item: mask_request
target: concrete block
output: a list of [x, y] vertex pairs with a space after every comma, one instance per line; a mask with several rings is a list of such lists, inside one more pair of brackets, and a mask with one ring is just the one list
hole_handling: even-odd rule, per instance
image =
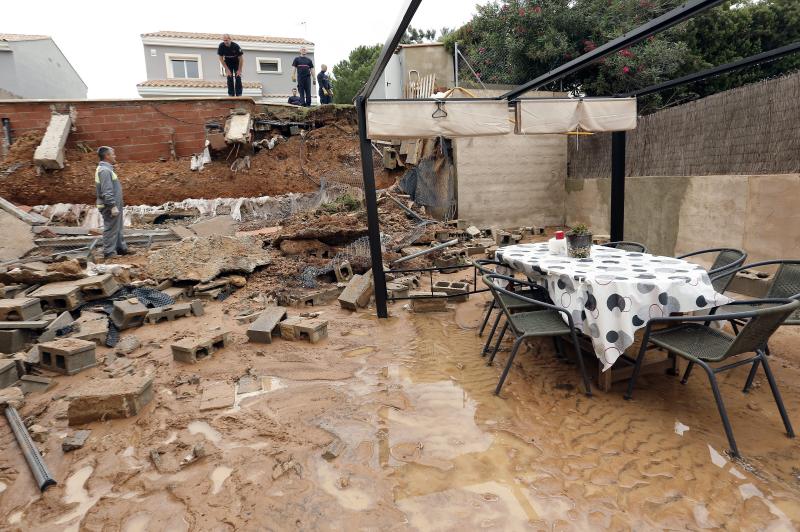
[[205, 411], [231, 407], [235, 404], [236, 392], [234, 386], [225, 382], [214, 382], [204, 387], [202, 393], [200, 405], [200, 411]]
[[26, 286], [21, 284], [4, 284], [0, 286], [0, 299], [6, 299], [4, 298], [12, 299], [18, 294], [25, 290]]
[[114, 295], [120, 288], [119, 284], [110, 273], [100, 275], [92, 276], [73, 282], [80, 288], [81, 296], [84, 301], [91, 301], [108, 298]]
[[72, 124], [71, 119], [69, 115], [61, 115], [53, 114], [51, 118], [44, 136], [40, 144], [36, 149], [34, 153], [34, 164], [49, 169], [64, 169], [64, 149]]
[[296, 325], [301, 322], [304, 318], [296, 317], [291, 317], [280, 322], [279, 325], [280, 334], [283, 339], [289, 341], [293, 341], [298, 339], [298, 332], [296, 329]]
[[72, 324], [74, 321], [70, 313], [66, 311], [60, 314], [57, 319], [51, 322], [43, 332], [39, 336], [37, 340], [39, 342], [48, 342], [55, 339], [58, 335], [58, 331]]
[[345, 283], [350, 281], [354, 275], [352, 267], [349, 261], [343, 261], [333, 264], [334, 272], [337, 282], [341, 283]]
[[232, 236], [235, 234], [237, 222], [229, 215], [217, 216], [199, 221], [189, 226], [190, 230], [200, 237], [208, 237], [214, 235], [223, 235]]
[[350, 310], [356, 310], [360, 307], [366, 307], [373, 293], [374, 286], [371, 276], [361, 275], [355, 274], [339, 297], [338, 300], [342, 308]]
[[190, 304], [191, 311], [194, 316], [198, 317], [203, 316], [205, 311], [204, 309], [205, 307], [202, 301], [198, 300], [193, 300]]
[[388, 297], [393, 298], [403, 298], [408, 297], [409, 291], [409, 287], [403, 284], [396, 282], [387, 282], [386, 286]]
[[310, 319], [297, 317], [293, 317], [280, 322], [279, 326], [282, 338], [291, 341], [304, 339], [312, 343], [316, 343], [328, 337], [327, 334], [328, 321], [314, 318]]
[[128, 328], [137, 327], [142, 325], [148, 312], [148, 308], [136, 298], [128, 298], [130, 299], [119, 301], [114, 301], [111, 318], [118, 329], [123, 330]]
[[209, 142], [209, 146], [211, 150], [216, 151], [220, 151], [226, 149], [227, 145], [225, 141], [225, 135], [220, 132], [207, 133], [207, 139]]
[[81, 289], [76, 283], [76, 281], [61, 282], [51, 283], [43, 286], [30, 294], [31, 297], [40, 298], [43, 309], [48, 310], [63, 311], [74, 310], [80, 306], [84, 302], [82, 298]]
[[280, 330], [279, 323], [287, 318], [287, 310], [283, 307], [271, 307], [263, 311], [259, 317], [251, 325], [247, 331], [247, 336], [251, 342], [264, 343], [271, 343], [273, 334], [280, 334]]
[[108, 319], [104, 317], [103, 318], [77, 323], [79, 330], [71, 335], [72, 338], [75, 338], [93, 342], [99, 346], [105, 346], [108, 333]]
[[501, 246], [510, 245], [512, 242], [512, 235], [505, 231], [501, 230], [493, 231], [493, 236], [495, 240], [495, 245]]
[[481, 244], [472, 244], [465, 247], [466, 256], [468, 257], [479, 256], [483, 256], [486, 252], [486, 247]]
[[441, 292], [412, 292], [408, 295], [412, 297], [411, 302], [411, 307], [412, 311], [417, 313], [436, 312], [446, 311], [447, 310], [445, 293]]
[[744, 270], [737, 273], [731, 281], [728, 290], [738, 294], [744, 295], [753, 298], [763, 298], [773, 281], [773, 274], [767, 272], [754, 270]]
[[78, 390], [68, 397], [69, 403], [67, 413], [69, 425], [78, 425], [100, 420], [134, 417], [153, 399], [153, 377], [140, 377], [130, 376], [116, 379], [99, 379], [87, 382]]
[[27, 344], [31, 341], [32, 337], [30, 331], [25, 329], [12, 329], [8, 330], [0, 330], [0, 353], [6, 353], [8, 354], [15, 353], [24, 349]]
[[458, 269], [449, 267], [458, 266], [460, 262], [458, 256], [454, 255], [442, 255], [434, 259], [434, 266], [441, 269], [441, 273], [445, 274], [454, 273], [458, 271]]
[[469, 294], [469, 287], [466, 283], [460, 282], [436, 281], [433, 286], [433, 290], [436, 292], [442, 292], [447, 294], [452, 297], [447, 298], [452, 301], [461, 302], [467, 301]]
[[177, 303], [169, 306], [158, 307], [148, 310], [144, 321], [149, 324], [156, 324], [165, 321], [173, 321], [180, 318], [192, 316], [192, 303]]
[[186, 363], [195, 363], [198, 361], [211, 356], [216, 352], [226, 347], [230, 342], [230, 331], [223, 331], [216, 334], [199, 338], [189, 337], [181, 340], [171, 345], [171, 349], [173, 356], [173, 360]]
[[392, 282], [404, 285], [410, 290], [415, 290], [419, 288], [420, 284], [419, 277], [415, 275], [406, 276], [397, 278]]
[[39, 365], [48, 370], [67, 375], [73, 375], [79, 372], [97, 365], [94, 342], [73, 338], [64, 338], [40, 344], [39, 345], [40, 360]]
[[42, 315], [42, 310], [40, 300], [32, 297], [24, 297], [26, 298], [8, 299], [4, 299], [0, 300], [0, 321], [29, 321], [34, 320]]
[[40, 320], [24, 321], [0, 321], [0, 330], [20, 329], [33, 330], [44, 330], [53, 322], [46, 319], [38, 319]]
[[299, 296], [290, 296], [288, 303], [289, 305], [294, 307], [317, 306], [326, 304], [339, 297], [343, 290], [338, 287], [330, 287], [321, 289]]
[[171, 287], [166, 289], [162, 290], [163, 293], [171, 297], [176, 302], [186, 297], [187, 295], [187, 291], [185, 287]]
[[449, 230], [441, 230], [439, 231], [435, 231], [434, 236], [435, 240], [436, 240], [441, 243], [447, 242], [447, 241], [451, 240], [451, 231]]
[[475, 226], [468, 226], [465, 231], [467, 235], [471, 238], [476, 238], [480, 236], [481, 235], [481, 231]]
[[66, 437], [62, 440], [62, 451], [66, 453], [83, 447], [91, 434], [91, 430], [78, 430], [73, 434]]
[[53, 387], [56, 383], [51, 378], [32, 375], [24, 375], [20, 378], [21, 388], [24, 394], [37, 393], [41, 393], [46, 391]]
[[4, 359], [0, 361], [0, 389], [11, 386], [16, 383], [19, 378], [17, 363], [12, 359]]
[[249, 141], [250, 137], [250, 130], [252, 126], [251, 117], [249, 113], [233, 115], [226, 121], [225, 128], [225, 141], [230, 144], [233, 143], [245, 143]]

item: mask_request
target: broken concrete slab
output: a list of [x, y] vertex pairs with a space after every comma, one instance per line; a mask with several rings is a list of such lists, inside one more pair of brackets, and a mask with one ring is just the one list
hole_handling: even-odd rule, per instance
[[371, 276], [356, 274], [352, 278], [338, 299], [342, 308], [350, 310], [356, 310], [360, 307], [366, 307], [373, 293], [373, 281]]
[[176, 302], [186, 297], [187, 295], [187, 291], [186, 287], [170, 287], [162, 290], [162, 292], [172, 298]]
[[190, 304], [191, 311], [194, 316], [199, 317], [205, 315], [205, 306], [202, 301], [198, 300], [193, 300]]
[[188, 238], [196, 236], [195, 232], [187, 227], [179, 225], [176, 225], [170, 228], [180, 239]]
[[11, 359], [2, 359], [0, 362], [0, 389], [12, 386], [16, 383], [19, 378], [17, 363]]
[[235, 401], [235, 387], [225, 382], [215, 382], [204, 386], [201, 398], [200, 407], [200, 411], [205, 411], [223, 408], [229, 408], [233, 406]]
[[51, 118], [42, 141], [35, 150], [33, 163], [46, 169], [64, 169], [64, 149], [72, 124], [70, 116], [66, 115], [53, 114]]
[[234, 236], [236, 229], [236, 221], [229, 215], [223, 215], [221, 216], [216, 216], [198, 221], [190, 225], [188, 229], [192, 231], [199, 237], [208, 237], [214, 235]]
[[280, 330], [279, 323], [287, 318], [287, 310], [283, 307], [270, 307], [263, 311], [260, 315], [250, 326], [247, 331], [248, 338], [251, 342], [264, 343], [272, 343], [273, 334], [277, 335], [280, 334]]
[[42, 310], [39, 298], [23, 297], [24, 298], [6, 299], [0, 300], [0, 321], [30, 321], [35, 320], [42, 315]]
[[79, 430], [72, 434], [67, 436], [62, 441], [62, 451], [66, 453], [82, 448], [85, 444], [91, 434], [91, 430], [85, 429], [87, 430]]
[[100, 316], [99, 318], [82, 321], [78, 320], [76, 324], [80, 329], [71, 335], [71, 337], [93, 342], [99, 346], [105, 346], [107, 338], [109, 325], [108, 324], [108, 318], [105, 316]]
[[52, 321], [40, 335], [37, 340], [39, 342], [48, 342], [55, 339], [58, 335], [58, 331], [62, 330], [72, 324], [74, 321], [70, 313], [66, 311], [60, 314], [56, 320]]
[[14, 204], [1, 197], [0, 198], [0, 209], [10, 214], [18, 219], [31, 225], [41, 225], [49, 222], [48, 219], [38, 214], [31, 212], [27, 212]]
[[17, 259], [25, 255], [36, 247], [33, 234], [31, 233], [29, 224], [19, 219], [4, 211], [0, 211], [0, 227], [2, 227], [2, 231], [0, 231], [0, 261], [9, 261]]
[[271, 263], [270, 252], [264, 249], [261, 242], [251, 237], [240, 237], [213, 235], [207, 238], [196, 237], [190, 238], [151, 253], [148, 258], [147, 271], [150, 276], [158, 281], [167, 279], [204, 282], [208, 282], [226, 272], [240, 272], [251, 273], [258, 267]]
[[193, 337], [189, 337], [182, 339], [171, 345], [171, 350], [175, 361], [187, 363], [194, 363], [212, 355], [219, 350], [223, 349], [231, 342], [231, 336], [229, 331], [223, 331], [216, 334], [199, 338]]
[[73, 338], [65, 338], [39, 344], [40, 361], [39, 365], [48, 370], [67, 375], [73, 375], [97, 365], [94, 342]]
[[47, 391], [55, 385], [55, 381], [53, 379], [46, 377], [31, 375], [23, 375], [20, 379], [20, 385], [24, 394], [37, 393], [41, 393]]
[[52, 263], [47, 265], [47, 270], [43, 271], [27, 268], [18, 267], [5, 271], [0, 271], [0, 283], [12, 284], [37, 285], [67, 281], [77, 280], [86, 277], [85, 273], [77, 260], [67, 260], [62, 262]]
[[334, 459], [341, 455], [347, 448], [347, 444], [339, 438], [337, 437], [326, 447], [322, 454], [322, 456], [324, 459], [329, 461]]
[[225, 134], [225, 140], [228, 144], [237, 143], [245, 143], [249, 141], [250, 137], [250, 132], [252, 125], [251, 115], [248, 113], [243, 114], [234, 114], [227, 119], [224, 130]]
[[120, 340], [115, 347], [114, 354], [121, 356], [126, 356], [131, 354], [142, 345], [138, 337], [134, 335], [128, 335], [121, 339]]
[[70, 425], [78, 425], [100, 420], [134, 417], [153, 399], [153, 377], [129, 376], [116, 379], [99, 379], [87, 382], [68, 397], [69, 404], [67, 414]]

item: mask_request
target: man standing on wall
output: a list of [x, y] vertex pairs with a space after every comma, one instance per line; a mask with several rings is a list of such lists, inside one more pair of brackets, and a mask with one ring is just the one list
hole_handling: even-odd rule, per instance
[[226, 74], [227, 80], [228, 96], [241, 96], [243, 91], [241, 78], [244, 60], [242, 51], [240, 47], [237, 43], [233, 42], [229, 34], [224, 34], [221, 42], [218, 47], [218, 52], [219, 60]]
[[321, 65], [321, 70], [317, 76], [319, 88], [320, 103], [324, 105], [332, 103], [332, 98], [333, 92], [329, 76], [327, 72], [327, 65]]
[[103, 237], [103, 252], [106, 259], [118, 255], [128, 255], [128, 248], [123, 236], [124, 220], [123, 211], [124, 205], [122, 187], [114, 168], [116, 161], [114, 149], [105, 145], [98, 149], [99, 162], [95, 174], [96, 196], [96, 205], [100, 212], [104, 222]]
[[298, 91], [303, 102], [302, 106], [310, 107], [312, 98], [311, 87], [312, 83], [316, 86], [316, 80], [314, 76], [314, 65], [312, 60], [306, 56], [307, 50], [304, 45], [300, 50], [300, 55], [295, 58], [292, 64], [292, 81], [297, 82]]

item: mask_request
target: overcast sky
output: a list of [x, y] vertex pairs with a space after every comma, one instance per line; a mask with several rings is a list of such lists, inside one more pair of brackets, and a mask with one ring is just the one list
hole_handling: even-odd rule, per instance
[[[52, 37], [89, 87], [88, 98], [137, 98], [136, 84], [146, 79], [141, 33], [166, 30], [296, 37], [305, 37], [316, 44], [315, 63], [331, 65], [346, 58], [351, 49], [362, 44], [384, 43], [394, 25], [405, 0], [378, 0], [230, 1], [107, 0], [102, 2], [96, 0], [66, 1], [62, 0], [3, 1], [0, 33], [46, 34]], [[424, 0], [411, 25], [424, 28], [458, 27], [471, 18], [477, 0]]]

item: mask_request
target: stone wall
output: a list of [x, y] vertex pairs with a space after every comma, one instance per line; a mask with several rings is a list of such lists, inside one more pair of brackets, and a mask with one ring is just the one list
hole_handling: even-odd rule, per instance
[[11, 100], [0, 101], [0, 118], [9, 118], [14, 139], [30, 133], [45, 133], [52, 112], [67, 113], [74, 107], [74, 129], [69, 136], [68, 145], [82, 143], [93, 148], [103, 145], [113, 146], [121, 159], [142, 162], [158, 161], [162, 157], [170, 158], [170, 143], [174, 142], [176, 152], [178, 157], [189, 156], [203, 150], [205, 139], [205, 127], [208, 122], [215, 122], [224, 127], [225, 120], [232, 109], [241, 107], [253, 112], [255, 105], [251, 99], [209, 98], [205, 99], [190, 99], [89, 101]]
[[[774, 175], [737, 175], [646, 177], [631, 177], [626, 179], [625, 210], [625, 239], [643, 243], [654, 253], [672, 256], [704, 248], [719, 247], [734, 247], [744, 249], [749, 255], [747, 262], [772, 259], [800, 257], [800, 210], [795, 206], [800, 193], [800, 174], [778, 174]], [[566, 184], [566, 224], [585, 222], [598, 234], [609, 232], [610, 179], [567, 179]]]

